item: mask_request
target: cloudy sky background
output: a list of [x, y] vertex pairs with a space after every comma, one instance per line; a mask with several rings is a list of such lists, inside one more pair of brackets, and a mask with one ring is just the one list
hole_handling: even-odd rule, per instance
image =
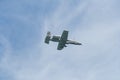
[[[120, 44], [120, 37], [119, 39], [120, 31], [120, 11], [119, 7], [120, 0], [0, 0], [0, 80], [120, 80], [120, 48], [119, 50]], [[44, 44], [44, 39], [47, 31], [52, 31], [50, 32], [54, 34], [61, 35], [63, 30], [69, 30], [69, 39], [76, 40], [84, 44], [82, 46], [78, 46], [70, 45], [62, 50], [60, 51], [56, 50], [57, 43], [50, 43], [50, 45]]]

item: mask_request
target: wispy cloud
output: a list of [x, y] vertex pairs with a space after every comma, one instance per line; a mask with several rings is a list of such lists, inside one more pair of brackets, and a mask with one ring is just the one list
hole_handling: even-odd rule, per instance
[[[120, 32], [119, 24], [119, 16], [118, 11], [116, 8], [116, 4], [117, 0], [113, 0], [107, 1], [109, 0], [102, 1], [98, 0], [98, 1], [94, 0], [88, 1], [79, 1], [73, 4], [72, 0], [68, 1], [62, 1], [64, 0], [56, 1], [53, 0], [54, 4], [47, 0], [43, 1], [34, 0], [36, 1], [30, 0], [32, 1], [25, 0], [24, 2], [23, 0], [19, 2], [21, 3], [15, 2], [13, 6], [10, 4], [12, 7], [9, 6], [4, 9], [3, 7], [1, 13], [2, 17], [8, 17], [13, 20], [13, 23], [18, 23], [14, 25], [9, 23], [12, 29], [8, 30], [4, 29], [4, 31], [9, 31], [10, 35], [6, 33], [1, 32], [0, 43], [3, 45], [5, 52], [1, 54], [5, 54], [0, 61], [0, 68], [7, 74], [3, 74], [11, 77], [8, 77], [17, 80], [81, 80], [104, 80], [108, 79], [111, 80], [115, 79], [119, 79], [119, 51], [119, 30]], [[83, 44], [82, 46], [78, 46], [68, 45], [68, 47], [61, 51], [56, 51], [57, 43], [52, 43], [52, 42], [48, 45], [44, 44], [44, 38], [47, 31], [51, 31], [54, 34], [59, 34], [65, 29], [70, 30], [69, 38], [71, 38], [82, 42]], [[15, 44], [19, 45], [22, 44], [20, 48], [15, 48]], [[51, 9], [50, 5], [54, 5], [54, 10]], [[7, 10], [10, 13], [2, 14], [6, 12], [3, 10]], [[73, 23], [77, 20], [77, 24]], [[0, 25], [1, 26], [9, 26], [7, 25]], [[45, 11], [49, 9], [52, 11]], [[8, 4], [6, 1], [4, 4]], [[5, 23], [7, 23], [5, 18]], [[1, 30], [4, 28], [0, 28]], [[13, 41], [15, 41], [13, 45]], [[9, 22], [8, 18], [7, 19]]]

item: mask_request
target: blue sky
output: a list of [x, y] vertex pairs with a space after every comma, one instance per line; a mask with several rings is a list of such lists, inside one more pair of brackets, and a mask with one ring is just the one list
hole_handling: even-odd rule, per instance
[[[120, 37], [119, 39], [120, 31], [120, 17], [119, 0], [50, 0], [52, 1], [46, 0], [1, 0], [0, 3], [0, 80], [120, 80], [120, 75], [119, 77], [120, 71], [120, 52], [119, 48], [120, 46]], [[80, 46], [69, 45], [61, 51], [56, 50], [57, 44], [52, 42], [48, 45], [44, 43], [44, 39], [47, 31], [51, 31], [51, 33], [59, 35], [61, 34], [63, 30], [69, 30], [69, 39], [76, 40], [84, 44]]]

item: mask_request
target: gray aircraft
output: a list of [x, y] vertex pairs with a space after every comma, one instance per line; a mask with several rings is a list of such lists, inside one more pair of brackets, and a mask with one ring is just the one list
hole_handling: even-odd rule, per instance
[[68, 31], [64, 30], [61, 36], [52, 36], [51, 38], [51, 34], [48, 30], [45, 40], [45, 43], [48, 44], [49, 44], [50, 41], [57, 42], [58, 42], [57, 50], [61, 50], [65, 47], [67, 47], [66, 44], [70, 44], [79, 45], [83, 45], [80, 43], [75, 41], [69, 40], [68, 39]]

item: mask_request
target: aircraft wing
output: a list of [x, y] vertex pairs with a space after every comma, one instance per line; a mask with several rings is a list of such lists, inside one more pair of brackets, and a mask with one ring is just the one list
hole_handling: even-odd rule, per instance
[[64, 30], [62, 34], [59, 42], [58, 45], [57, 49], [60, 50], [64, 48], [68, 37], [68, 31]]

